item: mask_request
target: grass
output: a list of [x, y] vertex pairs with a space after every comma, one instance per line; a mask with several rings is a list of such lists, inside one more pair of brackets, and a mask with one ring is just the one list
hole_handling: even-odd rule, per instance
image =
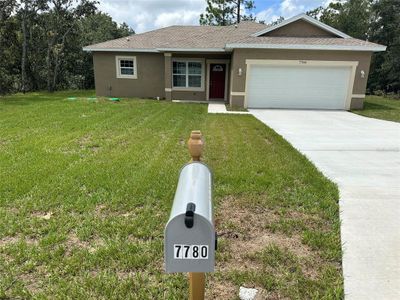
[[224, 105], [226, 106], [227, 111], [235, 111], [246, 112], [249, 111], [245, 108], [240, 106], [235, 106], [237, 105], [232, 106], [228, 104]]
[[368, 117], [397, 122], [400, 122], [400, 100], [390, 99], [391, 98], [386, 98], [379, 96], [366, 96], [363, 110], [353, 110], [354, 113]]
[[239, 286], [256, 287], [268, 297], [300, 299], [339, 299], [343, 297], [343, 286], [339, 229], [338, 191], [334, 184], [321, 175], [310, 162], [273, 131], [250, 115], [207, 115], [207, 106], [200, 104], [178, 104], [162, 101], [123, 99], [117, 103], [102, 99], [88, 99], [94, 92], [35, 93], [0, 97], [0, 299], [40, 299], [51, 298], [96, 299], [187, 299], [188, 283], [186, 274], [166, 275], [163, 270], [163, 230], [168, 219], [180, 168], [189, 158], [185, 143], [191, 130], [202, 129], [206, 142], [204, 160], [213, 169], [216, 222], [219, 239], [216, 273], [207, 275], [207, 298], [230, 299], [237, 297]]

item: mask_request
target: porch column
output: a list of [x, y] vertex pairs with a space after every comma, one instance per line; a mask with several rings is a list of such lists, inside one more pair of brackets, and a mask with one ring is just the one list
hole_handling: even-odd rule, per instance
[[168, 100], [172, 100], [172, 69], [171, 71], [172, 65], [172, 54], [170, 53], [164, 53], [165, 61], [165, 99]]

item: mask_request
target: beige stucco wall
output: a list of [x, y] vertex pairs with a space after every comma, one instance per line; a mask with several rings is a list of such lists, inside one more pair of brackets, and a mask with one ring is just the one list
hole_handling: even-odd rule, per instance
[[[245, 92], [246, 78], [246, 59], [259, 59], [292, 60], [315, 60], [338, 61], [355, 61], [359, 62], [356, 72], [354, 84], [352, 93], [361, 95], [365, 94], [371, 59], [371, 52], [353, 51], [326, 51], [304, 50], [286, 50], [264, 49], [236, 49], [233, 53], [232, 58], [231, 81], [232, 88], [230, 92]], [[244, 103], [244, 96], [235, 96], [235, 105], [238, 105], [239, 102]], [[361, 70], [365, 71], [365, 77], [361, 78]], [[237, 75], [240, 67], [242, 70], [242, 76]], [[360, 99], [357, 99], [357, 105], [360, 106]]]
[[337, 37], [337, 36], [303, 20], [299, 20], [294, 22], [267, 33], [262, 36], [286, 37]]
[[[162, 98], [165, 96], [164, 83], [164, 55], [162, 54], [155, 53], [103, 52], [94, 52], [93, 55], [96, 93], [97, 96], [135, 97], [151, 98], [156, 97]], [[117, 78], [116, 69], [116, 56], [136, 56], [137, 68], [137, 79], [125, 79]], [[111, 92], [109, 89], [111, 86]]]
[[[246, 59], [269, 59], [292, 60], [319, 60], [342, 61], [359, 61], [352, 94], [361, 95], [365, 94], [371, 56], [371, 52], [337, 51], [273, 50], [245, 49], [236, 49], [232, 55], [232, 60], [230, 54], [215, 54], [173, 53], [171, 57], [164, 57], [164, 53], [139, 53], [93, 52], [95, 80], [97, 96], [136, 97], [151, 98], [158, 97], [162, 98], [166, 97], [165, 87], [171, 87], [171, 71], [173, 58], [193, 58], [214, 59], [231, 59], [231, 64], [228, 70], [228, 97], [233, 105], [244, 105], [244, 96], [230, 96], [230, 92], [245, 92], [246, 76]], [[136, 56], [138, 79], [121, 79], [116, 77], [116, 62], [115, 58], [117, 55], [124, 56]], [[205, 66], [205, 91], [171, 91], [169, 98], [187, 100], [206, 100], [207, 83], [208, 77], [206, 63]], [[351, 108], [363, 108], [363, 98], [352, 97]], [[242, 76], [238, 75], [238, 68], [242, 68]], [[365, 71], [365, 78], [361, 78], [361, 70]]]
[[[172, 60], [175, 58], [195, 58], [204, 59], [205, 65], [204, 91], [189, 91], [191, 90], [182, 91], [172, 90], [172, 99], [181, 100], [188, 100], [205, 101], [207, 98], [206, 94], [207, 90], [207, 84], [209, 75], [207, 71], [207, 59], [225, 59], [230, 60], [231, 56], [226, 54], [222, 54], [214, 53], [216, 54], [182, 53], [172, 53]], [[227, 99], [229, 99], [229, 78], [228, 80]], [[230, 72], [228, 68], [228, 78]], [[171, 66], [172, 69], [172, 63]], [[171, 73], [173, 72], [168, 72]], [[172, 81], [172, 76], [171, 79]]]
[[[165, 56], [164, 53], [146, 53], [112, 52], [94, 52], [93, 55], [96, 92], [97, 96], [131, 97], [150, 98], [158, 97], [163, 98], [185, 100], [198, 100], [202, 101], [206, 100], [207, 82], [208, 78], [206, 61], [209, 59], [225, 59], [230, 60], [230, 54], [222, 54], [172, 53], [171, 56]], [[205, 65], [204, 91], [189, 91], [191, 90], [166, 92], [164, 88], [172, 88], [172, 60], [175, 58], [199, 58], [204, 59]], [[116, 56], [136, 56], [137, 68], [137, 79], [125, 79], [117, 78], [116, 69]], [[229, 99], [229, 85], [227, 91], [227, 99]], [[228, 77], [230, 72], [228, 68]]]

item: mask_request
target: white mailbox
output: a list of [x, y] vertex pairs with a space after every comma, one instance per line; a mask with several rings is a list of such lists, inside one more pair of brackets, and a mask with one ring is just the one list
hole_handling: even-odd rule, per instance
[[214, 271], [215, 260], [216, 238], [214, 226], [212, 203], [212, 176], [208, 167], [204, 164], [200, 162], [191, 162], [182, 168], [169, 220], [165, 229], [164, 254], [166, 270], [167, 273], [180, 272], [195, 272], [202, 273]]

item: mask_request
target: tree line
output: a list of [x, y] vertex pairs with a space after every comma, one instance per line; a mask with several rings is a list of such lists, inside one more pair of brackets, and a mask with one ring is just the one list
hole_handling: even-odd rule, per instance
[[88, 0], [0, 0], [0, 94], [41, 90], [52, 91], [62, 89], [86, 89], [94, 87], [93, 64], [91, 54], [83, 52], [82, 47], [87, 45], [134, 34], [133, 30], [125, 23], [119, 25], [108, 15], [99, 11], [97, 7], [99, 2]]
[[337, 29], [344, 32], [352, 37], [388, 46], [387, 51], [375, 53], [372, 58], [367, 92], [378, 94], [391, 94], [396, 97], [400, 97], [400, 0], [341, 0], [334, 3], [330, 3], [327, 8], [320, 7], [307, 13], [308, 14]]
[[[134, 30], [125, 23], [119, 25], [108, 15], [98, 10], [98, 2], [93, 0], [0, 0], [0, 94], [15, 92], [22, 92], [38, 90], [85, 89], [94, 87], [92, 55], [81, 50], [83, 46], [134, 34]], [[370, 93], [400, 93], [400, 0], [338, 0], [325, 7], [319, 7], [306, 13], [353, 37], [387, 46], [387, 51], [374, 54], [372, 60], [368, 88]], [[199, 21], [201, 25], [221, 26], [235, 24], [245, 19], [264, 23], [264, 20], [257, 20], [254, 14], [255, 4], [253, 0], [207, 0], [207, 10], [201, 15]], [[281, 17], [271, 24], [279, 23], [284, 19]]]

